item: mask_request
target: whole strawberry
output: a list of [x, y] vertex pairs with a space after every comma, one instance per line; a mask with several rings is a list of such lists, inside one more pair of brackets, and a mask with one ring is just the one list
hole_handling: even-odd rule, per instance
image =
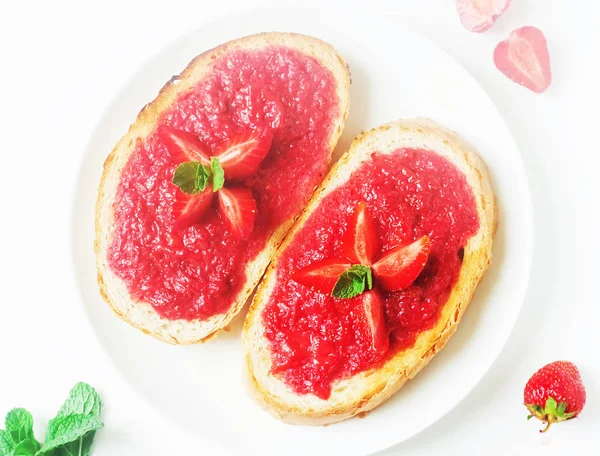
[[556, 361], [543, 367], [532, 376], [527, 383], [524, 390], [524, 403], [530, 413], [528, 419], [535, 417], [547, 423], [546, 427], [539, 432], [546, 432], [553, 423], [567, 420], [576, 417], [582, 410], [586, 401], [586, 392], [579, 371], [573, 363], [566, 361]]

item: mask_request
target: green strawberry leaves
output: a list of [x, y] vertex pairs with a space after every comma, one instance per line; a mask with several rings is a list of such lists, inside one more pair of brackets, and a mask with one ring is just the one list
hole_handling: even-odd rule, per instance
[[362, 265], [353, 265], [341, 274], [336, 283], [332, 292], [333, 297], [345, 299], [356, 297], [364, 292], [373, 288], [373, 283], [372, 272], [369, 266]]
[[35, 439], [33, 433], [33, 419], [30, 413], [24, 409], [13, 409], [6, 415], [6, 430], [0, 430], [0, 456], [88, 456], [97, 430], [104, 426], [100, 419], [101, 407], [100, 397], [92, 387], [84, 383], [78, 383], [71, 390], [68, 397], [55, 417], [49, 422], [46, 437], [46, 442], [41, 446]]
[[219, 160], [215, 157], [211, 157], [211, 167], [213, 187], [213, 192], [216, 192], [224, 186], [225, 179], [224, 176], [224, 171]]
[[205, 190], [205, 189], [212, 178], [213, 189], [214, 193], [224, 186], [225, 179], [224, 176], [224, 170], [218, 158], [211, 156], [210, 168], [199, 162], [193, 161], [181, 163], [175, 170], [172, 181], [181, 191], [187, 194], [197, 194]]

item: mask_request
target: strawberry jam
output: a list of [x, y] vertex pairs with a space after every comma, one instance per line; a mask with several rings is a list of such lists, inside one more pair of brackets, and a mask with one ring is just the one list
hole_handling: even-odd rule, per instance
[[[264, 311], [265, 334], [271, 345], [272, 355], [272, 372], [299, 394], [311, 393], [324, 399], [328, 398], [334, 381], [377, 366], [396, 353], [413, 345], [419, 333], [432, 327], [437, 321], [440, 309], [457, 279], [461, 267], [463, 247], [479, 226], [474, 196], [463, 175], [452, 163], [430, 151], [407, 149], [400, 149], [389, 155], [374, 152], [371, 160], [354, 172], [349, 181], [325, 197], [278, 261], [278, 280]], [[290, 274], [323, 259], [344, 257], [343, 238], [351, 215], [361, 200], [366, 202], [381, 244], [380, 255], [396, 246], [410, 243], [426, 235], [431, 240], [431, 249], [424, 269], [410, 287], [393, 293], [387, 292], [375, 281], [374, 288], [382, 295], [385, 324], [381, 330], [389, 334], [389, 349], [385, 355], [374, 356], [372, 334], [366, 342], [363, 336], [365, 332], [354, 310], [362, 298], [339, 299], [314, 291], [290, 279]]]
[[210, 76], [180, 96], [157, 121], [158, 125], [191, 132], [213, 152], [221, 145], [250, 131], [273, 134], [269, 152], [254, 175], [238, 180], [226, 179], [226, 186], [240, 186], [251, 190], [257, 206], [253, 232], [241, 239], [233, 235], [217, 210], [218, 198], [213, 198], [212, 205], [200, 223], [181, 229], [176, 228], [172, 209], [177, 188], [171, 182], [177, 163], [175, 155], [155, 131], [137, 145], [122, 174], [115, 200], [114, 234], [108, 252], [110, 268], [127, 284], [129, 292], [136, 298], [150, 303], [161, 317], [172, 319], [203, 319], [228, 311], [245, 280], [247, 264], [257, 256], [276, 227], [301, 209], [314, 188], [321, 180], [328, 166], [329, 136], [339, 108], [333, 75], [312, 58], [288, 48], [274, 47], [265, 50], [231, 52], [217, 60]]

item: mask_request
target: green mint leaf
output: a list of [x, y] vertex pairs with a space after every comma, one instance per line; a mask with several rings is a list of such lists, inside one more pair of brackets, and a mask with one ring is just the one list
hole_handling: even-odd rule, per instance
[[14, 448], [14, 444], [9, 434], [5, 430], [0, 430], [0, 456], [9, 456], [12, 452]]
[[336, 283], [332, 292], [332, 296], [338, 298], [347, 299], [355, 297], [363, 293], [369, 286], [369, 290], [372, 286], [372, 280], [370, 268], [368, 266], [360, 265], [354, 265], [341, 274]]
[[93, 416], [98, 417], [101, 411], [101, 401], [99, 396], [95, 390], [88, 384], [81, 382], [75, 385], [71, 390], [68, 397], [57, 414], [56, 418], [63, 416], [74, 415]]
[[93, 431], [80, 438], [75, 441], [69, 443], [59, 447], [51, 451], [47, 456], [89, 456], [96, 432]]
[[527, 418], [528, 421], [533, 418], [533, 415], [528, 415]]
[[224, 186], [225, 179], [224, 176], [224, 171], [218, 158], [214, 157], [211, 157], [211, 168], [212, 176], [213, 192], [216, 192]]
[[104, 426], [99, 417], [101, 412], [101, 400], [96, 391], [89, 385], [85, 383], [78, 383], [71, 390], [68, 397], [61, 407], [55, 418], [49, 422], [46, 437], [46, 441], [35, 456], [85, 456], [89, 455], [96, 431]]
[[368, 268], [366, 273], [366, 277], [367, 289], [370, 290], [373, 288], [373, 277], [372, 272], [370, 268]]
[[33, 419], [31, 415], [27, 410], [20, 408], [15, 408], [6, 415], [5, 421], [6, 431], [0, 431], [0, 455], [21, 456], [33, 456], [40, 447], [39, 443], [35, 440], [33, 432]]
[[172, 183], [181, 189], [181, 191], [187, 194], [198, 194], [206, 188], [210, 175], [210, 169], [198, 162], [186, 162], [179, 165], [176, 169], [173, 176]]
[[[103, 422], [96, 416], [89, 416], [72, 414], [64, 416], [58, 416], [49, 422], [46, 441], [40, 450], [37, 454], [39, 456], [44, 455], [60, 447], [75, 444], [74, 447], [84, 447], [84, 439], [93, 440], [93, 436], [88, 435], [103, 427]], [[88, 445], [91, 446], [91, 440]]]

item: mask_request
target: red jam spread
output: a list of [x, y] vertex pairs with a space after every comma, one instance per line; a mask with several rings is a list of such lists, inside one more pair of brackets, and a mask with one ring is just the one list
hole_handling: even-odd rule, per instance
[[276, 227], [303, 207], [315, 186], [322, 180], [328, 166], [329, 136], [339, 108], [333, 75], [314, 59], [289, 48], [273, 47], [257, 51], [234, 51], [216, 61], [211, 75], [178, 98], [170, 108], [159, 117], [158, 124], [195, 133], [205, 145], [212, 149], [249, 129], [262, 132], [268, 129], [273, 135], [272, 147], [256, 174], [237, 183], [252, 190], [257, 206], [257, 214], [252, 234], [241, 240], [234, 239], [214, 206], [200, 222], [182, 231], [175, 229], [172, 209], [176, 188], [171, 182], [177, 164], [155, 131], [144, 141], [139, 141], [121, 176], [114, 205], [114, 234], [108, 253], [110, 267], [126, 284], [130, 293], [136, 298], [150, 303], [160, 316], [169, 319], [203, 319], [228, 311], [244, 282], [246, 265], [257, 256]]
[[[430, 151], [407, 149], [400, 149], [389, 155], [374, 152], [371, 160], [355, 171], [349, 181], [325, 197], [279, 260], [277, 284], [264, 311], [265, 334], [271, 345], [272, 355], [272, 372], [300, 394], [310, 393], [325, 399], [330, 396], [332, 382], [376, 366], [399, 351], [412, 347], [418, 334], [434, 325], [461, 268], [463, 249], [467, 241], [478, 229], [479, 223], [474, 197], [463, 173], [447, 160]], [[291, 273], [325, 258], [343, 257], [340, 242], [350, 215], [359, 201], [365, 201], [375, 223], [383, 252], [396, 246], [410, 243], [427, 234], [431, 240], [431, 251], [425, 267], [414, 283], [404, 290], [389, 293], [375, 285], [383, 297], [384, 314], [390, 337], [390, 348], [384, 359], [375, 360], [363, 347], [359, 331], [353, 331], [349, 301], [314, 292], [289, 278]]]

